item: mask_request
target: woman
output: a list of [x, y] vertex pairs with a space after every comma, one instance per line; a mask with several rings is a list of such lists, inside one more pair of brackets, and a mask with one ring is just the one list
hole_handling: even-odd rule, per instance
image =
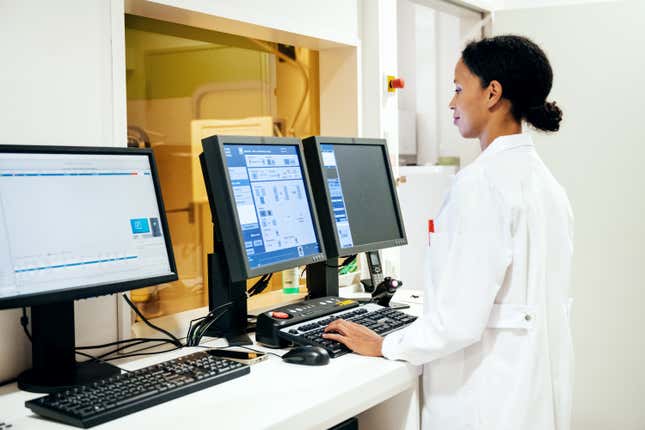
[[357, 353], [424, 364], [422, 425], [424, 429], [518, 429], [527, 430], [568, 429], [570, 424], [572, 369], [572, 348], [569, 324], [570, 269], [572, 250], [572, 215], [566, 194], [540, 159], [528, 134], [522, 134], [522, 120], [539, 130], [553, 132], [559, 129], [562, 113], [555, 103], [546, 101], [552, 85], [552, 70], [544, 52], [530, 40], [516, 36], [500, 36], [469, 43], [455, 67], [455, 95], [450, 103], [455, 123], [463, 137], [479, 139], [482, 152], [472, 164], [460, 171], [435, 223], [436, 234], [431, 235], [429, 280], [426, 286], [424, 314], [408, 327], [382, 338], [367, 328], [347, 321], [337, 320], [326, 328], [326, 338], [342, 342]]

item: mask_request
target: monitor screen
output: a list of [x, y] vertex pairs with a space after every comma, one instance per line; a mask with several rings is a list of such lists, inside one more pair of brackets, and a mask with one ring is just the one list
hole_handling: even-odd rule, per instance
[[396, 188], [391, 170], [385, 141], [381, 139], [312, 137], [303, 141], [316, 200], [328, 257], [345, 256], [360, 252], [377, 250], [383, 248], [403, 245], [407, 242], [396, 193]]
[[322, 251], [317, 238], [310, 202], [297, 147], [293, 145], [262, 145], [224, 144], [224, 153], [235, 201], [238, 218], [249, 268], [254, 269], [318, 254]]
[[332, 205], [339, 243], [342, 249], [371, 243], [382, 242], [402, 237], [394, 197], [391, 192], [390, 179], [382, 147], [375, 145], [337, 144], [322, 144], [321, 149], [324, 169]]
[[[123, 150], [117, 154], [104, 153], [42, 152], [9, 152], [5, 149], [0, 151], [0, 300], [28, 295], [48, 294], [77, 289], [126, 283], [130, 281], [174, 275], [174, 262], [169, 240], [166, 236], [165, 218], [161, 214], [150, 162], [150, 153]], [[95, 293], [87, 292], [84, 297], [124, 290], [117, 289]]]

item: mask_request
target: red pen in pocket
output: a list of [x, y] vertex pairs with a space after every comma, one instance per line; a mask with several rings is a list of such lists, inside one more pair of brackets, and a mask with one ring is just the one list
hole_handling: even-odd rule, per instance
[[434, 223], [433, 219], [429, 219], [428, 222], [428, 246], [432, 245], [431, 244], [431, 234], [435, 232]]

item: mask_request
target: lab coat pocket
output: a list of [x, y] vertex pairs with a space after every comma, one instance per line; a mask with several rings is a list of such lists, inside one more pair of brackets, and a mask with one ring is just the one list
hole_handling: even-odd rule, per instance
[[531, 330], [535, 323], [536, 313], [535, 306], [528, 305], [508, 304], [494, 304], [487, 324], [487, 328], [496, 329], [522, 329]]

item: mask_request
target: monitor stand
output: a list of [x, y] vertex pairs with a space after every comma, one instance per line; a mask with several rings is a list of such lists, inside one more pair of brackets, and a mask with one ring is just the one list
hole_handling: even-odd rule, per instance
[[211, 337], [225, 337], [230, 346], [252, 345], [253, 343], [247, 334], [247, 308], [246, 281], [232, 282], [223, 254], [217, 252], [208, 255], [208, 286], [209, 308], [211, 310], [230, 302], [234, 303], [209, 328], [205, 334]]
[[122, 372], [118, 367], [102, 362], [89, 360], [83, 363], [77, 363], [75, 359], [75, 344], [74, 301], [67, 301], [52, 304], [31, 306], [32, 355], [32, 368], [22, 373], [18, 378], [18, 387], [22, 390], [38, 393], [50, 393], [67, 389], [73, 386], [90, 383], [96, 380], [118, 375]]
[[339, 258], [331, 258], [326, 261], [307, 265], [306, 269], [307, 277], [307, 287], [310, 299], [331, 296], [338, 297], [339, 293], [339, 276], [338, 274]]

